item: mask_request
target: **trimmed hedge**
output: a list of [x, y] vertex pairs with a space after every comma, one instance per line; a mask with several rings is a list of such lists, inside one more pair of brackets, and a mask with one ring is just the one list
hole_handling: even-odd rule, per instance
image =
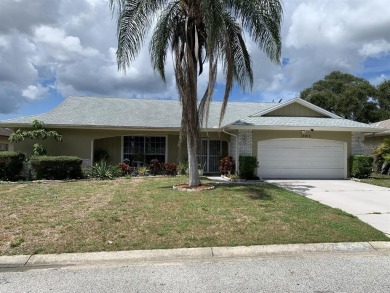
[[258, 162], [256, 157], [252, 156], [240, 156], [239, 159], [239, 174], [240, 178], [247, 179], [249, 180], [252, 179], [256, 178], [254, 174], [254, 169], [258, 167]]
[[374, 159], [372, 156], [366, 155], [355, 155], [351, 157], [351, 176], [357, 178], [366, 178], [370, 176], [372, 172], [373, 165]]
[[23, 168], [23, 163], [25, 160], [25, 155], [21, 153], [15, 152], [11, 152], [8, 151], [4, 152], [0, 152], [0, 180], [9, 181], [15, 181], [21, 179], [20, 174]]
[[82, 176], [81, 163], [82, 165], [82, 159], [72, 156], [32, 156], [30, 159], [30, 165], [32, 169], [34, 178], [38, 180], [43, 179], [52, 179], [56, 180], [81, 178]]

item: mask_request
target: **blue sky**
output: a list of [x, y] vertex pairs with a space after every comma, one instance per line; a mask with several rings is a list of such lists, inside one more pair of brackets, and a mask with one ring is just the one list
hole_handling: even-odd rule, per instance
[[[116, 47], [116, 22], [112, 17], [106, 0], [0, 0], [0, 120], [47, 112], [71, 95], [124, 97], [137, 98], [177, 98], [170, 58], [167, 58], [167, 83], [163, 84], [150, 65], [147, 43], [126, 74], [117, 71], [115, 55]], [[252, 92], [243, 93], [240, 89], [233, 89], [230, 100], [257, 101], [287, 100], [298, 96], [301, 91], [335, 69], [368, 79], [371, 83], [376, 84], [390, 78], [390, 22], [388, 0], [284, 0], [284, 19], [282, 27], [282, 66], [275, 66], [247, 39], [247, 45], [251, 53], [255, 80]], [[220, 100], [224, 91], [223, 76], [219, 76], [214, 99]], [[206, 84], [207, 71], [200, 78], [200, 93]]]

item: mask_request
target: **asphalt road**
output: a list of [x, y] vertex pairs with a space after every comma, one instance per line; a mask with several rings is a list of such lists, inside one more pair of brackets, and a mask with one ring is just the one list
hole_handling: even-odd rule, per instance
[[390, 292], [390, 255], [388, 251], [383, 253], [370, 253], [362, 252], [306, 254], [276, 255], [251, 258], [229, 258], [214, 260], [197, 260], [162, 262], [149, 262], [123, 266], [107, 266], [61, 267], [46, 269], [39, 268], [16, 272], [4, 271], [0, 272], [0, 292], [10, 293], [19, 292], [158, 292], [309, 292]]

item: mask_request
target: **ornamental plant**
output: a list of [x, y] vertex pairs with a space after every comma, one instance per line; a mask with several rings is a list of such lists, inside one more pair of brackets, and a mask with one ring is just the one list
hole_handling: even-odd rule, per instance
[[125, 162], [121, 162], [120, 164], [119, 162], [119, 168], [122, 172], [123, 175], [129, 175], [131, 171], [131, 168], [128, 163], [127, 165]]
[[232, 157], [230, 156], [225, 156], [227, 157], [223, 157], [220, 161], [220, 165], [219, 170], [220, 171], [222, 175], [227, 175], [234, 174], [235, 170], [235, 163]]
[[177, 165], [174, 163], [167, 162], [163, 164], [164, 172], [165, 175], [170, 176], [176, 176], [177, 172]]
[[39, 141], [33, 145], [32, 156], [42, 156], [47, 154], [46, 150], [40, 142], [41, 140], [45, 140], [50, 137], [56, 141], [62, 141], [62, 135], [55, 131], [45, 129], [45, 124], [41, 121], [35, 119], [32, 123], [32, 129], [28, 130], [23, 130], [19, 129], [10, 135], [9, 141], [14, 142], [20, 142], [26, 139], [31, 139]]

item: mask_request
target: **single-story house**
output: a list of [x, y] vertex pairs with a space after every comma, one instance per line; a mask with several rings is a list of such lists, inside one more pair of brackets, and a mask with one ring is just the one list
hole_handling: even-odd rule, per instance
[[[219, 127], [219, 118], [222, 102], [212, 102], [207, 125], [202, 128], [202, 147], [199, 155], [206, 173], [218, 173], [219, 159], [223, 156], [229, 155], [236, 159], [241, 155], [256, 156], [259, 163], [257, 175], [263, 178], [348, 178], [348, 162], [350, 155], [364, 152], [364, 134], [382, 132], [382, 128], [345, 119], [301, 99], [297, 98], [281, 103], [239, 102], [229, 102], [221, 127]], [[181, 116], [181, 104], [176, 100], [101, 98], [97, 97], [70, 97], [48, 113], [12, 119], [0, 122], [0, 126], [14, 129], [31, 127], [31, 123], [35, 119], [43, 121], [49, 129], [58, 131], [63, 137], [63, 142], [43, 141], [49, 155], [75, 155], [83, 159], [85, 166], [93, 164], [94, 153], [102, 150], [108, 153], [110, 163], [115, 164], [126, 159], [134, 161], [141, 155], [147, 161], [156, 157], [161, 161], [178, 162], [186, 157], [186, 151], [179, 153], [178, 145]], [[24, 141], [10, 146], [12, 149], [30, 154], [32, 147], [32, 141]]]
[[370, 124], [370, 125], [385, 128], [386, 130], [382, 132], [376, 133], [378, 132], [368, 133], [365, 136], [365, 140], [364, 140], [366, 148], [365, 152], [366, 154], [370, 154], [382, 143], [383, 143], [385, 138], [389, 138], [390, 136], [390, 119], [386, 119], [388, 120], [385, 120]]
[[8, 151], [9, 147], [9, 143], [8, 139], [12, 131], [8, 129], [0, 128], [0, 151]]

